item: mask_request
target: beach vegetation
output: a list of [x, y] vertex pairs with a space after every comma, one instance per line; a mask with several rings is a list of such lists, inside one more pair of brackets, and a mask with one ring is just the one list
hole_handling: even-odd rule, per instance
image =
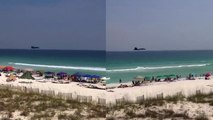
[[176, 95], [170, 96], [169, 95], [164, 98], [164, 99], [166, 102], [170, 102], [177, 103], [178, 101], [182, 101], [186, 98], [185, 97], [182, 93], [177, 93]]
[[60, 120], [81, 120], [82, 118], [80, 116], [74, 115], [60, 114], [59, 113], [58, 118]]
[[39, 119], [51, 120], [51, 116], [48, 116], [50, 115], [46, 112], [44, 113], [36, 113], [30, 118], [33, 120], [41, 120]]
[[26, 110], [23, 110], [20, 114], [21, 116], [25, 116], [25, 117], [29, 115], [30, 112], [29, 111], [25, 109]]
[[182, 112], [184, 113], [174, 113], [172, 116], [172, 118], [179, 118], [186, 119], [190, 119], [190, 117], [185, 113], [187, 112]]
[[[30, 92], [28, 93], [19, 91], [15, 91], [10, 89], [0, 88], [0, 111], [5, 113], [5, 115], [9, 118], [13, 118], [13, 113], [19, 110], [20, 114], [18, 115], [26, 117], [29, 119], [49, 119], [51, 120], [53, 116], [54, 117], [63, 117], [63, 113], [65, 117], [73, 120], [82, 118], [86, 119], [93, 118], [105, 118], [106, 114], [106, 108], [105, 106], [97, 105], [90, 103], [81, 103], [74, 100], [65, 100], [60, 98], [52, 97], [41, 94]], [[67, 111], [68, 112], [71, 111], [70, 114], [65, 115]], [[61, 115], [57, 114], [60, 110]]]
[[136, 116], [135, 112], [131, 109], [132, 110], [128, 110], [126, 113], [126, 115], [130, 117], [131, 118], [135, 117]]
[[155, 97], [152, 97], [148, 98], [145, 100], [140, 101], [139, 103], [140, 105], [144, 105], [145, 107], [156, 106], [161, 106], [165, 103], [164, 100], [165, 99]]
[[[167, 110], [167, 104], [169, 103], [173, 103], [168, 106], [173, 105], [178, 103], [182, 104], [189, 103], [209, 103], [209, 105], [213, 105], [213, 93], [207, 93], [197, 92], [196, 94], [192, 95], [191, 95], [187, 97], [180, 93], [175, 94], [175, 95], [163, 97], [155, 97], [143, 99], [137, 103], [132, 104], [130, 103], [122, 104], [118, 104], [114, 106], [107, 108], [108, 119], [118, 119], [116, 118], [130, 119], [134, 118], [134, 119], [138, 118], [142, 118], [161, 119], [167, 119], [165, 118], [174, 119], [187, 119], [204, 120], [208, 120], [208, 116], [204, 115], [206, 114], [201, 114], [197, 116], [189, 116], [191, 115], [187, 112], [189, 111], [180, 111], [176, 113], [174, 110], [169, 108]], [[119, 113], [123, 116], [115, 117], [114, 115], [118, 114]]]
[[187, 100], [195, 103], [209, 103], [211, 106], [213, 102], [213, 92], [209, 92], [211, 93], [197, 93], [188, 97], [187, 96]]

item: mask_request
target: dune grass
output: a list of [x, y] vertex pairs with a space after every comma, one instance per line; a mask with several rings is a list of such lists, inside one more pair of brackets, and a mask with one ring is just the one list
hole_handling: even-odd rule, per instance
[[[107, 107], [98, 105], [95, 105], [91, 103], [80, 103], [74, 100], [64, 100], [60, 98], [56, 98], [36, 93], [28, 93], [17, 91], [13, 91], [9, 89], [0, 89], [0, 114], [5, 114], [7, 117], [1, 119], [7, 119], [14, 118], [13, 112], [20, 111], [20, 116], [24, 116], [29, 118], [33, 120], [40, 119], [51, 119], [55, 117], [59, 119], [68, 119], [77, 120], [84, 119], [101, 118], [105, 118], [109, 120], [117, 119], [116, 117], [112, 116], [114, 112], [122, 110], [125, 115], [124, 119], [143, 118], [148, 117], [158, 119], [173, 118], [177, 118], [190, 119], [187, 114], [181, 113], [175, 113], [171, 110], [165, 109], [159, 113], [154, 110], [148, 108], [155, 106], [162, 106], [168, 103], [172, 103], [176, 104], [179, 101], [184, 101], [198, 103], [208, 103], [213, 106], [213, 93], [199, 93], [186, 97], [180, 93], [176, 94], [177, 95], [162, 97], [150, 98], [142, 100], [137, 103], [124, 102], [111, 107]], [[206, 115], [202, 114], [194, 118], [197, 120], [207, 120], [208, 118]], [[141, 109], [141, 108], [146, 109], [144, 113], [137, 113], [135, 112]]]
[[[173, 110], [169, 109], [164, 109], [159, 112], [158, 110], [158, 112], [154, 109], [152, 108], [156, 108], [161, 107], [167, 103], [171, 103], [175, 104], [179, 102], [183, 102], [202, 103], [208, 103], [209, 105], [213, 105], [213, 92], [208, 93], [204, 93], [198, 92], [195, 94], [187, 97], [180, 93], [174, 94], [176, 95], [161, 97], [155, 97], [144, 99], [143, 99], [137, 103], [131, 104], [133, 103], [125, 103], [127, 102], [122, 103], [122, 102], [119, 104], [111, 107], [107, 109], [107, 113], [108, 115], [107, 119], [116, 119], [116, 117], [112, 115], [117, 112], [119, 111], [123, 111], [124, 117], [125, 115], [124, 119], [141, 118], [145, 118], [162, 119], [169, 118], [176, 119], [174, 118], [187, 119], [204, 120], [208, 120], [208, 118], [205, 114], [201, 114], [199, 115], [195, 118], [190, 118], [186, 112], [187, 111], [180, 113], [175, 113]], [[136, 111], [142, 110], [143, 108], [144, 112], [140, 113], [136, 113]]]
[[[13, 112], [17, 111], [21, 111], [20, 116], [30, 117], [28, 118], [31, 119], [50, 119], [55, 116], [57, 116], [60, 118], [66, 117], [73, 118], [85, 118], [83, 119], [92, 118], [105, 118], [106, 114], [106, 107], [104, 106], [96, 105], [89, 103], [80, 103], [76, 101], [72, 100], [65, 100], [44, 95], [43, 95], [36, 93], [27, 93], [9, 90], [10, 89], [0, 89], [0, 114], [3, 114], [3, 111], [7, 113], [8, 118], [13, 118]], [[64, 111], [75, 111], [74, 114], [63, 114]], [[62, 114], [55, 114], [59, 112]]]

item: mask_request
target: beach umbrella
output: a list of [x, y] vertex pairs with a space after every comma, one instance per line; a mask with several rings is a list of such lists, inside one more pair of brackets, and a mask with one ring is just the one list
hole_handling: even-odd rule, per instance
[[56, 73], [48, 71], [43, 74], [45, 74], [45, 78], [53, 78], [55, 74]]
[[36, 79], [32, 77], [32, 73], [28, 71], [27, 71], [19, 78], [26, 79], [34, 79], [32, 80]]
[[207, 77], [211, 76], [211, 73], [210, 72], [206, 73], [205, 77], [206, 76]]
[[57, 75], [66, 74], [68, 74], [64, 72], [60, 72], [58, 73], [57, 74]]
[[169, 78], [176, 78], [176, 75], [175, 74], [171, 74], [167, 76], [169, 76]]
[[165, 79], [165, 76], [161, 75], [159, 75], [155, 78], [160, 79]]
[[0, 69], [2, 70], [7, 66], [0, 66]]
[[68, 73], [63, 72], [59, 72], [58, 74], [57, 72], [57, 76], [63, 77], [68, 75], [66, 74]]
[[7, 66], [2, 70], [7, 71], [13, 71], [15, 69], [11, 66]]

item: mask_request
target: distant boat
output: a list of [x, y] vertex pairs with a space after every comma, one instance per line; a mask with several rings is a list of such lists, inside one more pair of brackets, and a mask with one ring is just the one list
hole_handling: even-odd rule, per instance
[[31, 46], [31, 49], [39, 49], [39, 47], [35, 46]]
[[144, 48], [139, 48], [135, 47], [134, 50], [147, 50]]

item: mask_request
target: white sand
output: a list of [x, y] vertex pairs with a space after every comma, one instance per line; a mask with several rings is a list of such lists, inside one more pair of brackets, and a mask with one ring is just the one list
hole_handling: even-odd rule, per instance
[[[43, 83], [39, 82], [35, 80], [19, 79], [13, 82], [6, 82], [7, 76], [6, 78], [4, 75], [0, 76], [0, 84], [10, 84], [14, 86], [22, 86], [30, 88], [39, 88], [39, 90], [54, 90], [56, 94], [57, 93], [59, 92], [66, 93], [72, 93], [72, 97], [73, 95], [74, 97], [78, 95], [87, 96], [92, 96], [92, 100], [94, 101], [98, 101], [98, 98], [105, 98], [106, 91], [104, 90], [102, 90], [92, 89], [77, 85], [78, 84], [80, 84], [76, 82], [72, 82], [68, 84], [58, 84], [49, 82]], [[24, 81], [28, 82], [30, 81], [33, 83], [29, 84], [23, 83], [19, 83], [20, 81]]]
[[[68, 93], [72, 93], [73, 96], [79, 95], [86, 96], [92, 96], [92, 100], [97, 102], [98, 98], [102, 98], [106, 99], [106, 102], [109, 103], [114, 104], [116, 100], [117, 99], [124, 98], [134, 102], [138, 96], [140, 96], [144, 95], [144, 98], [151, 97], [155, 97], [159, 94], [163, 93], [164, 96], [177, 94], [175, 93], [180, 92], [181, 92], [186, 96], [193, 94], [195, 94], [196, 90], [201, 90], [201, 92], [208, 92], [213, 91], [213, 77], [209, 80], [200, 79], [194, 80], [183, 80], [167, 83], [169, 82], [159, 82], [153, 83], [150, 85], [144, 86], [140, 86], [124, 88], [120, 88], [110, 89], [115, 92], [108, 92], [104, 90], [92, 89], [79, 86], [77, 82], [72, 82], [68, 84], [58, 84], [49, 82], [43, 83], [39, 82], [35, 80], [29, 80], [19, 79], [14, 82], [6, 82], [6, 78], [3, 74], [1, 77], [0, 75], [0, 84], [10, 84], [16, 86], [23, 86], [27, 87], [38, 88], [41, 90], [53, 90], [57, 93], [59, 92]], [[32, 84], [30, 84], [18, 83], [21, 81], [32, 81]]]
[[164, 96], [178, 94], [176, 93], [181, 92], [186, 96], [191, 95], [196, 93], [196, 90], [201, 90], [201, 92], [203, 92], [207, 93], [211, 91], [213, 91], [213, 78], [212, 78], [209, 80], [200, 79], [194, 80], [183, 80], [167, 83], [169, 82], [160, 82], [152, 83], [152, 85], [143, 86], [139, 86], [123, 88], [119, 88], [111, 89], [115, 92], [109, 92], [106, 94], [108, 99], [107, 98], [107, 103], [111, 103], [113, 104], [115, 103], [115, 99], [119, 99], [124, 97], [124, 98], [129, 100], [132, 101], [136, 101], [136, 99], [139, 95], [140, 96], [144, 95], [144, 98], [151, 97], [155, 97], [159, 94], [163, 93]]

